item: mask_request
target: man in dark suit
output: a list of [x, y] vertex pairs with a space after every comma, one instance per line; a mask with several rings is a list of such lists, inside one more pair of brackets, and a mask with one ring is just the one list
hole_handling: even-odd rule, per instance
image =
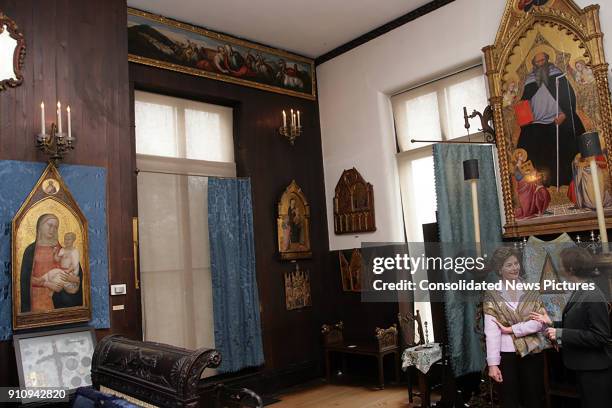
[[[561, 322], [555, 322], [554, 327], [550, 327], [545, 331], [549, 339], [561, 346], [564, 365], [575, 372], [582, 408], [608, 407], [612, 406], [612, 344], [608, 303], [603, 293], [597, 286], [593, 285], [594, 290], [579, 290], [573, 293], [564, 309]], [[590, 253], [585, 248], [567, 248], [560, 253], [567, 281], [583, 283], [589, 282], [593, 270]], [[532, 318], [548, 325], [553, 325], [548, 316], [533, 313]]]

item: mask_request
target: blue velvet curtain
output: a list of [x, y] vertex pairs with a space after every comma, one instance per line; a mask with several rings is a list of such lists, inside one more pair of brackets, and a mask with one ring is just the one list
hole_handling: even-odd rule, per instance
[[[60, 165], [58, 169], [61, 175], [88, 221], [89, 257], [91, 284], [91, 295], [92, 319], [88, 324], [95, 328], [110, 328], [108, 293], [108, 258], [106, 208], [106, 169], [97, 167], [72, 165]], [[0, 264], [2, 268], [0, 275], [0, 340], [9, 340], [12, 335], [11, 241], [11, 224], [14, 216], [38, 180], [46, 166], [45, 163], [14, 161], [0, 161], [0, 235]]]
[[225, 179], [209, 178], [208, 187], [208, 211], [215, 336], [215, 348], [220, 351], [222, 358], [219, 372], [233, 372], [243, 368], [261, 365], [264, 361], [261, 332], [258, 292], [256, 277], [255, 254], [250, 180], [242, 179]]
[[[435, 144], [433, 150], [440, 241], [444, 243], [474, 243], [474, 233], [470, 185], [463, 178], [463, 161], [470, 159], [478, 159], [480, 176], [478, 186], [481, 238], [486, 253], [487, 248], [492, 248], [502, 240], [502, 233], [492, 147], [488, 145], [454, 144]], [[445, 307], [451, 363], [454, 374], [458, 376], [483, 370], [485, 363], [485, 353], [482, 338], [476, 328], [484, 323], [477, 321], [477, 303], [473, 301], [466, 301], [450, 290], [445, 295]], [[457, 277], [450, 271], [446, 278], [452, 280]]]

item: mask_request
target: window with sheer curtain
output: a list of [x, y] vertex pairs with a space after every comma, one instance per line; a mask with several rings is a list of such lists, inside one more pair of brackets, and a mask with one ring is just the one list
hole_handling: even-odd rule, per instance
[[214, 347], [214, 327], [207, 216], [207, 176], [235, 177], [233, 134], [233, 112], [231, 108], [149, 93], [135, 91], [135, 124], [138, 177], [138, 200], [141, 288], [144, 340], [160, 342], [187, 348]]
[[[482, 66], [477, 66], [401, 93], [391, 97], [397, 141], [400, 151], [397, 155], [397, 161], [407, 242], [423, 242], [423, 224], [436, 222], [436, 199], [432, 149], [431, 145], [439, 141], [453, 140], [462, 141], [483, 141], [483, 136], [478, 131], [480, 124], [478, 119], [471, 119], [470, 130], [478, 132], [468, 137], [464, 125], [463, 106], [467, 107], [469, 113], [474, 109], [481, 111], [488, 105], [486, 85]], [[424, 322], [428, 321], [431, 327], [431, 312], [428, 302], [420, 302], [414, 306], [420, 310]], [[413, 140], [424, 140], [427, 142], [413, 142]]]

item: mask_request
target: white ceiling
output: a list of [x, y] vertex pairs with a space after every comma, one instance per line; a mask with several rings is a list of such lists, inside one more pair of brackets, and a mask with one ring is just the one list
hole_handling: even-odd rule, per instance
[[128, 6], [140, 9], [249, 40], [315, 58], [427, 3], [432, 0], [246, 0], [127, 0]]

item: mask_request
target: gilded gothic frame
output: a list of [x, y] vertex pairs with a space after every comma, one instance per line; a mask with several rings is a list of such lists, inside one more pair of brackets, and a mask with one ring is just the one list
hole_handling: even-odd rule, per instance
[[285, 190], [278, 203], [277, 233], [278, 237], [278, 248], [281, 260], [291, 260], [311, 258], [312, 256], [310, 237], [310, 208], [305, 195], [294, 179]]
[[12, 224], [12, 282], [13, 330], [26, 329], [90, 321], [92, 312], [90, 294], [91, 280], [89, 264], [88, 227], [87, 220], [53, 164], [49, 164], [13, 219]]
[[[489, 91], [495, 129], [505, 217], [504, 236], [511, 237], [585, 230], [598, 228], [595, 211], [584, 212], [579, 214], [547, 216], [543, 215], [525, 219], [516, 216], [517, 197], [513, 185], [513, 177], [516, 154], [512, 132], [508, 132], [508, 109], [504, 110], [507, 105], [508, 87], [510, 61], [517, 49], [521, 50], [521, 41], [537, 28], [542, 27], [548, 30], [557, 29], [560, 37], [559, 42], [574, 42], [580, 52], [582, 61], [592, 73], [598, 107], [598, 119], [590, 129], [585, 125], [585, 129], [599, 131], [602, 140], [608, 148], [605, 154], [606, 169], [601, 170], [607, 177], [606, 188], [610, 188], [611, 171], [610, 171], [612, 139], [612, 109], [608, 79], [608, 64], [605, 60], [603, 42], [603, 34], [600, 26], [598, 5], [591, 5], [582, 9], [571, 0], [546, 0], [524, 9], [525, 3], [519, 0], [508, 0], [494, 44], [483, 48]], [[577, 67], [576, 56], [569, 55], [563, 50], [562, 58], [572, 58]], [[612, 223], [612, 211], [606, 211], [606, 222]]]

